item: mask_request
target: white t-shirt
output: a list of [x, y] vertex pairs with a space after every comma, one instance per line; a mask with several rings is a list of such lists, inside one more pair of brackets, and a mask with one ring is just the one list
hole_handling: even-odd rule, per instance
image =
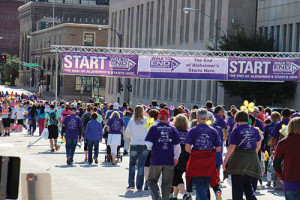
[[18, 108], [17, 111], [17, 119], [23, 119], [24, 118], [24, 114], [22, 114], [26, 111], [25, 110], [24, 108]]
[[148, 118], [146, 118], [142, 120], [142, 123], [138, 124], [133, 120], [135, 119], [131, 119], [128, 124], [127, 129], [126, 127], [125, 134], [126, 138], [131, 138], [131, 144], [134, 145], [146, 145], [145, 139], [148, 131], [147, 132], [147, 127], [145, 127], [145, 126], [147, 119]]
[[11, 119], [15, 119], [18, 108], [18, 106], [14, 106], [13, 108], [12, 106], [12, 115]]
[[49, 105], [45, 105], [45, 111], [47, 114], [50, 110], [50, 106]]

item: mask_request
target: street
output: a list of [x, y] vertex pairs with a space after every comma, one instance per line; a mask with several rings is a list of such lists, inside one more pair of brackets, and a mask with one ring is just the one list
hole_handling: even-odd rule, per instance
[[[129, 156], [124, 156], [123, 161], [114, 166], [107, 162], [104, 162], [105, 151], [105, 144], [100, 144], [99, 164], [90, 166], [83, 162], [84, 158], [83, 148], [77, 148], [74, 158], [74, 166], [69, 166], [66, 164], [65, 147], [62, 145], [59, 151], [54, 153], [50, 152], [48, 141], [43, 139], [31, 147], [30, 149], [26, 148], [29, 143], [38, 139], [38, 136], [30, 137], [24, 129], [22, 133], [12, 133], [10, 137], [0, 137], [0, 156], [17, 156], [21, 158], [21, 173], [48, 173], [51, 175], [52, 195], [52, 200], [58, 200], [69, 199], [78, 200], [83, 199], [87, 200], [98, 199], [112, 200], [121, 199], [151, 199], [150, 192], [146, 191], [139, 192], [135, 191], [126, 191], [127, 185]], [[272, 200], [277, 200], [284, 199], [282, 191], [278, 192], [271, 188], [265, 186], [266, 182], [264, 180], [263, 186], [259, 185], [258, 190], [256, 195], [258, 199], [266, 200], [272, 198]], [[231, 199], [231, 189], [226, 180], [222, 183], [223, 199]], [[19, 199], [21, 199], [21, 190], [20, 188]], [[178, 199], [182, 199], [181, 194]], [[210, 194], [213, 194], [212, 189]], [[192, 198], [195, 199], [195, 194]]]

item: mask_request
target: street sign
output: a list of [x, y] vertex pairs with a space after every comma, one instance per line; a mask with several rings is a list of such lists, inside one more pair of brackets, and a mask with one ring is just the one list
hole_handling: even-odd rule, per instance
[[37, 67], [40, 65], [37, 63], [23, 63], [23, 66], [28, 67]]

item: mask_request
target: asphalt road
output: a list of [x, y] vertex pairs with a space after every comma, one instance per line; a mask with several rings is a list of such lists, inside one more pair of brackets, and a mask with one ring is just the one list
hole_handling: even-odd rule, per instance
[[[51, 176], [51, 184], [52, 188], [46, 188], [47, 191], [43, 191], [44, 194], [52, 193], [52, 200], [67, 200], [65, 199], [79, 200], [86, 199], [84, 200], [103, 199], [107, 200], [126, 199], [151, 199], [150, 192], [146, 191], [139, 192], [135, 191], [127, 191], [128, 167], [129, 159], [128, 155], [123, 157], [123, 161], [114, 166], [107, 162], [104, 162], [105, 150], [105, 144], [100, 144], [99, 164], [90, 166], [83, 162], [84, 158], [84, 154], [83, 149], [77, 148], [74, 158], [74, 165], [69, 167], [66, 163], [65, 148], [63, 144], [58, 152], [51, 153], [48, 141], [43, 139], [28, 149], [26, 145], [38, 139], [38, 136], [30, 137], [24, 129], [23, 133], [12, 133], [10, 137], [0, 137], [0, 156], [17, 156], [21, 158], [21, 173], [49, 173]], [[263, 186], [259, 185], [257, 195], [257, 199], [270, 199], [275, 200], [284, 199], [282, 191], [276, 191], [272, 188], [266, 186], [264, 181]], [[225, 180], [222, 185], [223, 195], [223, 199], [231, 199], [231, 188]], [[20, 192], [19, 199], [23, 199], [21, 198], [22, 191], [20, 186]], [[180, 194], [178, 198], [183, 198]]]

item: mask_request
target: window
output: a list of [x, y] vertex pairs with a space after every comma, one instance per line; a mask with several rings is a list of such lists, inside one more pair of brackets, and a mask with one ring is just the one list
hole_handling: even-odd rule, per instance
[[169, 81], [167, 78], [165, 81], [165, 86], [164, 99], [167, 100], [168, 98], [169, 85]]
[[211, 0], [210, 14], [211, 18], [210, 22], [209, 37], [211, 39], [213, 39], [215, 24], [214, 25], [215, 19], [215, 1], [217, 0]]
[[299, 52], [300, 40], [300, 23], [296, 24], [297, 31], [296, 40], [296, 52]]
[[94, 46], [95, 44], [95, 34], [93, 33], [84, 33], [84, 46]]
[[93, 77], [88, 77], [76, 76], [75, 89], [75, 90], [80, 91], [81, 91], [81, 86], [83, 90], [86, 91], [90, 91], [91, 89], [91, 87], [93, 83]]
[[156, 28], [156, 40], [155, 44], [158, 45], [159, 43], [159, 32], [160, 28], [159, 25], [161, 20], [160, 17], [161, 12], [160, 9], [161, 0], [158, 0], [157, 3], [158, 3], [157, 8], [157, 13]]
[[283, 28], [283, 52], [287, 51], [286, 50], [286, 45], [287, 31], [287, 25], [284, 25]]
[[292, 52], [293, 40], [293, 24], [290, 24], [289, 27], [289, 50], [287, 51]]
[[157, 90], [157, 79], [154, 79], [153, 88], [153, 98], [155, 99], [156, 98]]

